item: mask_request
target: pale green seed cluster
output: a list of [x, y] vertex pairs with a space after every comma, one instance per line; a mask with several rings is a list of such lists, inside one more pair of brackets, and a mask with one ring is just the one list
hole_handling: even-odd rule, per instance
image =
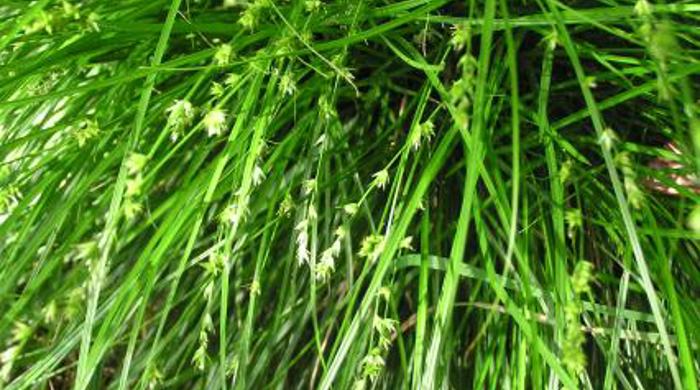
[[623, 183], [627, 196], [629, 202], [632, 207], [636, 209], [641, 209], [644, 203], [645, 197], [643, 192], [637, 183], [639, 179], [631, 155], [627, 152], [619, 152], [616, 157], [617, 162], [621, 169], [623, 176]]
[[593, 265], [589, 262], [579, 260], [570, 279], [573, 292], [573, 298], [565, 305], [565, 323], [566, 323], [564, 340], [562, 346], [562, 362], [572, 373], [579, 374], [586, 368], [586, 354], [582, 349], [585, 340], [585, 336], [581, 327], [580, 317], [583, 311], [581, 296], [586, 293], [590, 293], [590, 285], [593, 279]]
[[184, 99], [182, 100], [175, 100], [171, 106], [166, 109], [166, 113], [168, 113], [167, 124], [171, 134], [171, 139], [174, 143], [181, 136], [186, 128], [191, 124], [195, 114], [195, 109], [189, 101]]
[[132, 220], [143, 212], [143, 205], [142, 201], [144, 193], [144, 185], [143, 170], [148, 160], [148, 156], [138, 153], [131, 153], [125, 163], [127, 171], [126, 189], [124, 197], [123, 209], [126, 220]]

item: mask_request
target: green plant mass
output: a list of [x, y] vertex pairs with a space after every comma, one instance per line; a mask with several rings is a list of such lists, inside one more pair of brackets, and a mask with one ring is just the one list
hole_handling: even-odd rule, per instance
[[700, 382], [700, 99], [700, 3], [681, 0], [0, 0], [0, 389], [622, 389], [697, 389]]

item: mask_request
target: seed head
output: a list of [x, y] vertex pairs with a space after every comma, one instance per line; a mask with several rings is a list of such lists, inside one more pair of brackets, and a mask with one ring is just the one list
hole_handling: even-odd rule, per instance
[[168, 123], [170, 126], [183, 127], [189, 124], [193, 118], [195, 111], [193, 105], [187, 100], [180, 100], [178, 99], [173, 102], [170, 107], [167, 108], [165, 112], [169, 114], [168, 119]]
[[637, 16], [644, 17], [648, 17], [652, 15], [653, 9], [651, 4], [646, 0], [637, 0], [637, 1], [634, 7], [634, 12]]
[[367, 356], [363, 359], [361, 364], [362, 368], [362, 374], [363, 378], [367, 378], [372, 382], [376, 381], [381, 373], [385, 365], [385, 362], [382, 356], [382, 351], [378, 348], [373, 348]]
[[350, 216], [352, 216], [356, 214], [359, 208], [358, 204], [356, 203], [348, 203], [343, 206], [343, 211]]
[[300, 265], [306, 263], [308, 263], [309, 259], [308, 242], [309, 237], [308, 234], [308, 220], [303, 220], [294, 228], [297, 232], [296, 245], [297, 243], [297, 260]]
[[304, 3], [305, 8], [307, 12], [311, 13], [315, 12], [321, 8], [323, 4], [320, 0], [306, 0]]
[[374, 262], [381, 254], [383, 252], [385, 243], [384, 236], [374, 234], [376, 235], [369, 235], [362, 241], [360, 250], [358, 254], [362, 257], [367, 258], [370, 262]]
[[265, 178], [265, 174], [261, 167], [260, 166], [256, 164], [253, 169], [252, 176], [252, 182], [253, 186], [257, 186], [262, 183], [262, 182]]
[[232, 56], [233, 51], [232, 47], [228, 44], [221, 44], [217, 49], [214, 55], [214, 63], [219, 66], [225, 66], [229, 64]]
[[260, 295], [261, 291], [261, 289], [260, 282], [256, 279], [254, 279], [250, 286], [250, 295]]
[[143, 210], [142, 205], [131, 198], [126, 198], [124, 205], [124, 215], [126, 219], [130, 221], [135, 219]]
[[452, 36], [450, 43], [455, 49], [457, 51], [463, 50], [465, 46], [467, 46], [471, 38], [471, 27], [466, 24], [460, 24], [453, 27]]
[[285, 74], [281, 76], [279, 84], [280, 90], [286, 95], [292, 95], [295, 93], [296, 89], [296, 85], [294, 80], [290, 74], [289, 73], [285, 73]]
[[312, 193], [316, 190], [317, 186], [317, 182], [316, 179], [309, 179], [304, 182], [303, 186], [304, 194], [308, 195]]
[[315, 267], [315, 276], [317, 280], [322, 281], [327, 281], [330, 277], [335, 268], [335, 254], [332, 247], [323, 251], [321, 257], [319, 261]]
[[384, 169], [380, 171], [373, 174], [374, 179], [372, 183], [372, 184], [380, 189], [384, 189], [389, 181], [389, 174], [387, 169]]
[[203, 123], [206, 129], [207, 133], [209, 137], [221, 135], [225, 127], [226, 119], [226, 114], [223, 110], [219, 109], [213, 109], [206, 114], [203, 120]]
[[615, 144], [617, 142], [618, 138], [615, 132], [610, 128], [606, 128], [601, 134], [598, 140], [599, 144], [606, 150], [611, 150]]
[[143, 179], [140, 174], [136, 174], [126, 180], [126, 196], [130, 198], [136, 197], [136, 196], [140, 195], [142, 191]]
[[224, 82], [225, 85], [229, 86], [233, 86], [237, 84], [240, 81], [241, 77], [239, 74], [233, 72], [228, 74]]
[[412, 244], [413, 240], [413, 237], [411, 236], [407, 236], [400, 242], [399, 246], [401, 249], [412, 250], [413, 250]]
[[148, 160], [148, 156], [138, 153], [132, 152], [129, 156], [125, 164], [129, 175], [136, 175], [142, 172], [143, 167], [144, 167]]
[[322, 118], [328, 120], [336, 116], [336, 111], [332, 104], [330, 100], [326, 95], [322, 95], [318, 101], [319, 112]]
[[573, 273], [571, 278], [572, 286], [574, 293], [579, 294], [585, 293], [590, 291], [590, 283], [593, 278], [593, 264], [589, 262], [585, 261], [579, 261], [576, 266]]
[[83, 147], [88, 141], [94, 138], [99, 135], [100, 131], [98, 124], [93, 120], [83, 120], [78, 126], [74, 133], [74, 137], [76, 138], [79, 147]]
[[223, 85], [217, 82], [212, 82], [210, 89], [210, 93], [213, 97], [218, 98], [222, 97], [224, 94], [224, 89]]

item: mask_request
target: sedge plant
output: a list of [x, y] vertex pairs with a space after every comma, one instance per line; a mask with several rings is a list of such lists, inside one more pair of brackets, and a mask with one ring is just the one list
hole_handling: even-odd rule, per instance
[[695, 92], [700, 84], [700, 5], [693, 1], [611, 0], [357, 0], [3, 0], [0, 4], [0, 389], [141, 389], [150, 388], [263, 389], [422, 389], [475, 388], [697, 389], [700, 376], [700, 104]]

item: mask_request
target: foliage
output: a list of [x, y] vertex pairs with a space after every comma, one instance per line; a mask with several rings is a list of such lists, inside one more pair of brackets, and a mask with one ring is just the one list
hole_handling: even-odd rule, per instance
[[401, 0], [322, 1], [318, 0], [2, 0], [0, 12], [0, 388], [385, 388], [697, 388], [700, 333], [700, 193], [696, 174], [700, 168], [700, 122], [695, 94], [700, 78], [700, 6], [690, 1], [610, 0]]

